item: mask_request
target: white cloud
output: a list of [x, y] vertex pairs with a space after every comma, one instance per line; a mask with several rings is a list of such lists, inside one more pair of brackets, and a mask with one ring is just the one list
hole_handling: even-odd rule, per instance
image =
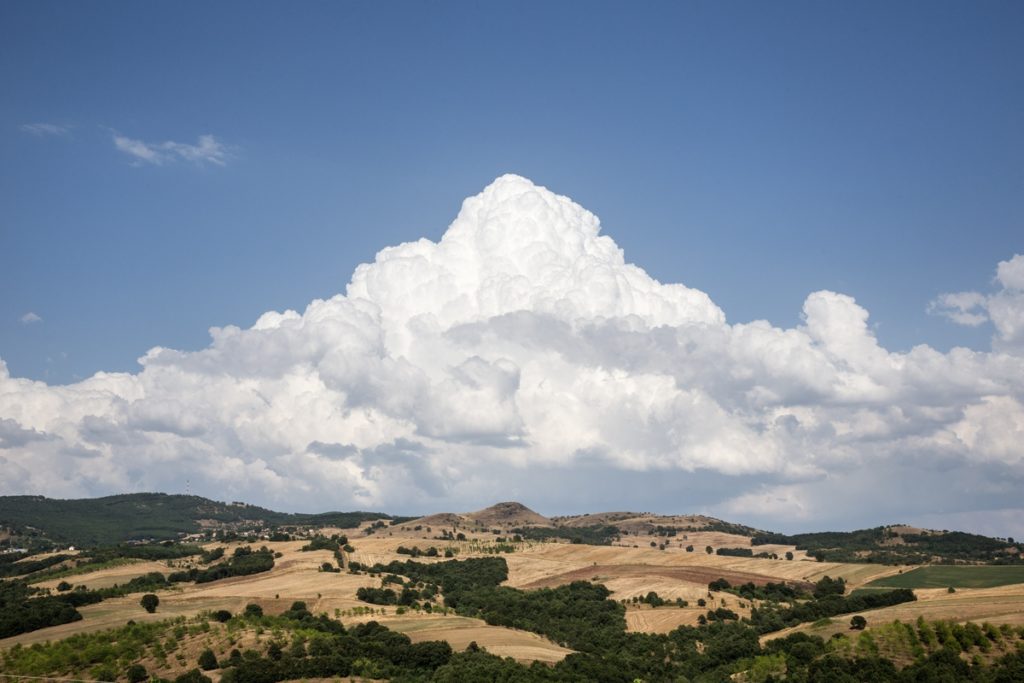
[[[980, 505], [1014, 508], [1024, 473], [1020, 444], [1024, 421], [1024, 357], [1002, 335], [991, 353], [958, 348], [944, 354], [923, 345], [901, 354], [881, 348], [869, 325], [868, 312], [849, 296], [821, 290], [806, 297], [801, 325], [786, 330], [762, 321], [732, 325], [706, 294], [679, 284], [661, 284], [631, 263], [584, 208], [516, 176], [504, 176], [467, 201], [439, 242], [420, 240], [385, 249], [355, 271], [343, 295], [311, 302], [304, 311], [267, 312], [249, 328], [213, 328], [210, 346], [194, 353], [156, 347], [143, 356], [139, 373], [102, 373], [77, 384], [57, 386], [10, 377], [0, 362], [0, 415], [12, 434], [39, 434], [41, 439], [11, 439], [0, 453], [16, 475], [0, 483], [0, 492], [77, 493], [146, 489], [173, 490], [191, 471], [194, 490], [219, 498], [241, 498], [288, 508], [460, 509], [524, 492], [543, 511], [558, 511], [563, 498], [554, 482], [575, 481], [594, 494], [590, 509], [628, 507], [688, 511], [698, 507], [783, 526], [797, 520], [850, 519], [947, 513], [952, 497], [963, 514]], [[1017, 256], [1000, 269], [1001, 296], [1019, 295]], [[1003, 320], [992, 297], [985, 299], [986, 315]], [[173, 152], [143, 144], [137, 154]], [[973, 311], [971, 298], [951, 302]], [[912, 477], [928, 485], [903, 486]]]
[[43, 318], [35, 312], [30, 311], [22, 315], [19, 320], [23, 324], [28, 325], [41, 322], [43, 321]]
[[974, 291], [943, 294], [929, 304], [928, 312], [942, 315], [959, 324], [975, 326], [991, 321], [996, 331], [992, 344], [997, 348], [1024, 350], [1024, 255], [1016, 254], [1011, 259], [998, 263], [995, 281], [1001, 288], [993, 294], [985, 295]]
[[22, 132], [28, 133], [37, 136], [57, 136], [69, 134], [72, 126], [48, 123], [30, 123], [24, 124], [19, 127]]
[[113, 139], [116, 148], [132, 157], [137, 164], [146, 163], [158, 165], [180, 160], [201, 164], [207, 163], [221, 166], [225, 166], [230, 157], [229, 149], [212, 135], [200, 135], [196, 145], [171, 141], [152, 143], [126, 137], [115, 133]]

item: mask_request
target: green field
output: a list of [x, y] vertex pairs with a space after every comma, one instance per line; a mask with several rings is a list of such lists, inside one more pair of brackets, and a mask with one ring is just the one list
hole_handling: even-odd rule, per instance
[[1024, 583], [1024, 565], [1000, 566], [954, 566], [932, 565], [875, 580], [861, 587], [868, 590], [899, 588], [987, 588], [1019, 583]]

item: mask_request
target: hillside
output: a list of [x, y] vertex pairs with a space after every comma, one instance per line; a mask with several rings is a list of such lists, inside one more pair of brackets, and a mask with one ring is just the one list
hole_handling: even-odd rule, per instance
[[552, 521], [518, 502], [501, 502], [478, 511], [465, 513], [454, 513], [448, 512], [436, 513], [402, 523], [399, 528], [412, 529], [416, 527], [446, 527], [458, 530], [492, 529], [501, 529], [505, 530], [523, 527], [554, 527]]
[[884, 564], [975, 563], [1018, 564], [1024, 561], [1024, 554], [1012, 538], [1003, 539], [956, 531], [923, 529], [902, 525], [891, 525], [847, 532], [818, 532], [788, 535], [769, 533], [756, 534], [752, 539], [752, 545], [775, 544], [793, 545], [821, 561], [854, 562], [872, 562]]
[[291, 525], [305, 525], [351, 527], [370, 519], [392, 519], [388, 514], [368, 512], [329, 512], [317, 514], [282, 513], [243, 503], [224, 503], [197, 496], [175, 495], [159, 493], [136, 493], [89, 499], [52, 499], [39, 496], [0, 496], [0, 526], [9, 537], [5, 542], [11, 546], [26, 545], [38, 546], [48, 541], [57, 544], [83, 546], [105, 545], [140, 539], [172, 539], [184, 534], [197, 533], [207, 528], [219, 528], [240, 530]]

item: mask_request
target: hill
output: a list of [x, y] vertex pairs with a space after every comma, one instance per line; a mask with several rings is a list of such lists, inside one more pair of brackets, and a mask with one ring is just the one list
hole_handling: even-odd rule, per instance
[[402, 523], [399, 528], [410, 529], [418, 526], [445, 527], [467, 530], [492, 529], [511, 529], [523, 527], [554, 527], [552, 521], [518, 502], [501, 502], [478, 511], [465, 513], [454, 513], [448, 512], [436, 513]]
[[366, 520], [393, 519], [390, 515], [372, 512], [329, 512], [317, 514], [283, 513], [239, 502], [226, 503], [195, 496], [154, 493], [136, 493], [89, 499], [52, 499], [41, 496], [0, 496], [0, 527], [6, 531], [6, 545], [26, 545], [38, 547], [47, 543], [82, 546], [104, 545], [144, 539], [163, 540], [200, 532], [209, 528], [248, 530], [291, 525], [353, 527]]
[[820, 561], [853, 562], [871, 562], [883, 564], [976, 563], [1017, 564], [1023, 562], [1021, 549], [1012, 538], [1003, 539], [956, 531], [923, 529], [902, 525], [891, 525], [847, 532], [819, 532], [789, 535], [769, 533], [755, 534], [752, 539], [752, 545], [775, 544], [793, 545]]

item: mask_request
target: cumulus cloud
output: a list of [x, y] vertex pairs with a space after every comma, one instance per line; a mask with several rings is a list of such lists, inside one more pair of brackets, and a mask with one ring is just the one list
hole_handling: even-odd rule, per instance
[[131, 138], [114, 133], [113, 137], [114, 145], [118, 150], [127, 154], [138, 164], [145, 163], [159, 165], [176, 161], [186, 161], [198, 164], [211, 164], [224, 167], [230, 157], [229, 149], [212, 135], [200, 135], [196, 145], [172, 141], [153, 143]]
[[18, 127], [23, 132], [40, 137], [49, 136], [59, 136], [68, 134], [71, 130], [71, 126], [48, 123], [30, 123], [24, 124]]
[[[390, 247], [356, 269], [343, 294], [310, 303], [304, 311], [265, 312], [250, 328], [213, 328], [209, 346], [193, 353], [158, 347], [147, 352], [137, 373], [101, 373], [77, 384], [58, 386], [12, 377], [0, 363], [0, 414], [13, 437], [3, 455], [11, 466], [0, 491], [60, 494], [148, 489], [171, 490], [189, 474], [196, 491], [219, 498], [241, 498], [292, 509], [377, 507], [398, 511], [457, 509], [517, 496], [549, 513], [566, 512], [560, 490], [578, 484], [573, 506], [717, 512], [779, 529], [810, 520], [842, 524], [881, 513], [908, 516], [947, 513], [953, 495], [964, 514], [983, 505], [1014, 510], [1024, 474], [1024, 358], [1002, 330], [991, 352], [959, 348], [943, 354], [923, 344], [903, 353], [887, 351], [874, 338], [867, 311], [848, 295], [821, 290], [806, 297], [801, 325], [786, 329], [761, 321], [732, 325], [707, 294], [681, 284], [661, 283], [628, 261], [591, 212], [519, 176], [503, 176], [466, 202], [439, 242], [421, 240]], [[998, 269], [1002, 291], [985, 298], [985, 315], [1007, 321], [996, 298], [1020, 295], [1019, 255]]]
[[998, 263], [995, 280], [1000, 290], [988, 295], [973, 291], [942, 294], [929, 304], [929, 312], [942, 315], [959, 324], [971, 326], [977, 326], [990, 321], [996, 329], [992, 344], [998, 348], [1014, 348], [1018, 351], [1024, 350], [1024, 255], [1016, 254], [1011, 259]]
[[43, 318], [35, 312], [30, 311], [22, 315], [19, 319], [22, 324], [27, 325], [42, 322]]

